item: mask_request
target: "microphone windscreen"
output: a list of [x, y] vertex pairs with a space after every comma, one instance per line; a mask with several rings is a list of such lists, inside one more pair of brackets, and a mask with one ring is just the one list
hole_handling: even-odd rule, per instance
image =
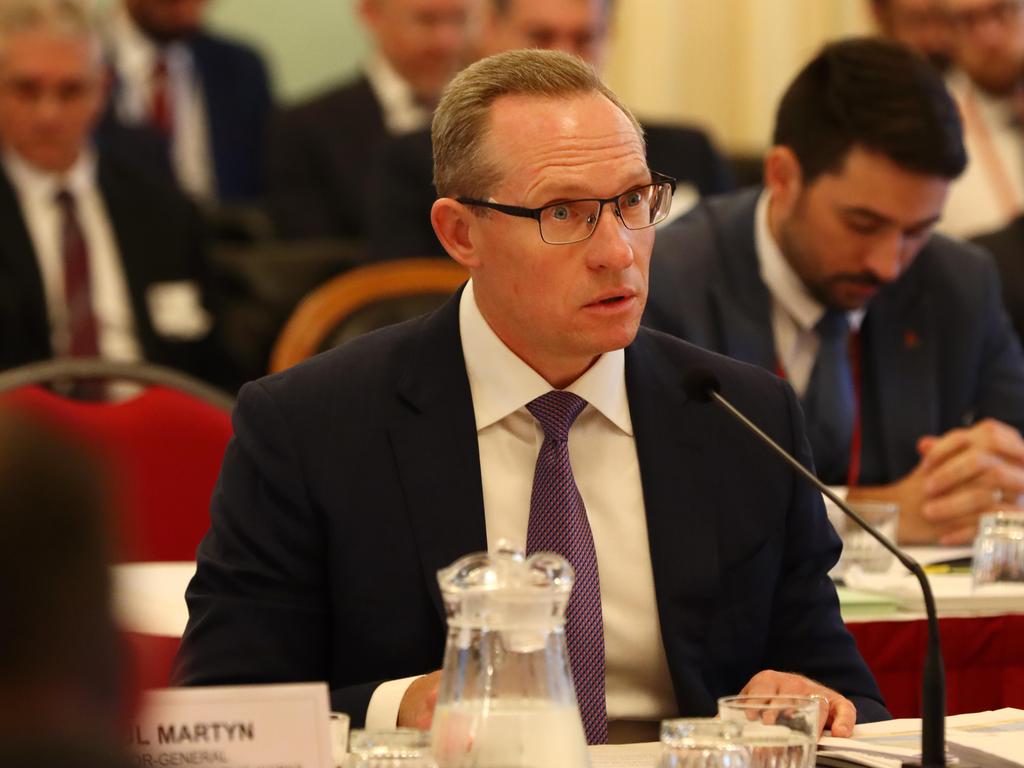
[[701, 402], [711, 401], [711, 392], [720, 392], [721, 387], [718, 379], [710, 370], [702, 368], [695, 368], [686, 372], [683, 379], [684, 390], [689, 398]]

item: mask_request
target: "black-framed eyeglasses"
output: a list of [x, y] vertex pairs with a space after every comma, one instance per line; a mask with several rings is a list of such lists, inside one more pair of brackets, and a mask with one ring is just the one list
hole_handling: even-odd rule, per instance
[[512, 216], [535, 219], [538, 223], [542, 240], [549, 244], [571, 244], [588, 239], [595, 231], [605, 204], [611, 204], [615, 214], [627, 229], [638, 230], [656, 225], [667, 218], [676, 186], [674, 178], [652, 171], [652, 183], [632, 188], [611, 198], [602, 199], [598, 198], [563, 201], [536, 208], [528, 208], [463, 197], [456, 198], [459, 203], [487, 208]]

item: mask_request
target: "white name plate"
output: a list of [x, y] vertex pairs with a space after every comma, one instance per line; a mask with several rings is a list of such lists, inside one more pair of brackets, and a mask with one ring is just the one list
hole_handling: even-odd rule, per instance
[[134, 755], [133, 765], [143, 768], [170, 766], [197, 766], [201, 768], [333, 768], [329, 730], [328, 692], [326, 683], [177, 688], [148, 691], [144, 694], [139, 716], [129, 729], [129, 747]]

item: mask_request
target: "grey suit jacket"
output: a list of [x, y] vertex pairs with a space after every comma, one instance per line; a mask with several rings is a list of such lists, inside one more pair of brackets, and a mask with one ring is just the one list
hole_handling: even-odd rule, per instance
[[[917, 464], [916, 439], [992, 417], [1024, 429], [1024, 355], [1003, 309], [998, 276], [990, 256], [975, 247], [934, 234], [901, 278], [882, 289], [870, 302], [862, 329], [862, 446], [860, 483], [873, 484], [895, 481]], [[775, 371], [776, 359], [770, 318], [771, 296], [760, 276], [754, 238], [754, 215], [759, 189], [703, 200], [693, 211], [658, 233], [651, 268], [651, 294], [644, 320], [645, 324], [740, 360]], [[843, 482], [846, 478], [822, 478], [829, 482]]]

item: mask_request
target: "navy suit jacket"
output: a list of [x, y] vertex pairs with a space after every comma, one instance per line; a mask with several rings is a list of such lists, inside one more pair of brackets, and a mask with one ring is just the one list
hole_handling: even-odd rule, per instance
[[188, 43], [202, 84], [218, 200], [231, 203], [260, 201], [264, 195], [266, 183], [264, 165], [267, 127], [272, 108], [272, 96], [266, 67], [258, 54], [248, 47], [221, 37], [199, 32]]
[[[369, 177], [368, 255], [371, 261], [426, 256], [447, 256], [431, 228], [430, 209], [437, 196], [433, 181], [433, 163], [430, 130], [422, 130], [389, 139], [381, 145], [374, 171]], [[688, 125], [644, 124], [648, 166], [694, 187], [701, 197], [731, 191], [735, 186], [730, 168], [703, 131]]]
[[362, 76], [353, 81], [332, 89], [304, 103], [280, 112], [272, 121], [268, 150], [268, 204], [278, 235], [287, 238], [360, 238], [365, 236], [370, 212], [369, 189], [376, 151], [387, 136], [382, 109], [366, 77]]
[[[989, 416], [1024, 429], [1024, 355], [1003, 309], [997, 272], [989, 255], [971, 246], [934, 234], [901, 278], [881, 289], [871, 301], [861, 330], [862, 360], [862, 446], [860, 483], [873, 484], [892, 482], [906, 475], [919, 461], [915, 443], [921, 435], [938, 434]], [[644, 323], [731, 357], [775, 371], [776, 359], [771, 321], [771, 295], [760, 277], [754, 237], [754, 216], [759, 190], [755, 189], [702, 201], [694, 210], [658, 233], [651, 265], [651, 291]], [[822, 478], [829, 482], [845, 482], [845, 478]]]
[[[186, 593], [190, 615], [174, 674], [184, 684], [327, 680], [334, 706], [362, 723], [370, 695], [379, 682], [439, 669], [445, 641], [445, 617], [435, 573], [464, 554], [487, 548], [476, 427], [458, 328], [458, 298], [428, 316], [373, 332], [285, 372], [245, 385], [233, 416], [235, 429], [213, 497], [210, 530], [198, 549], [198, 570]], [[809, 461], [800, 410], [789, 385], [762, 371], [707, 352], [644, 328], [626, 352], [626, 380], [641, 472], [660, 626], [680, 713], [714, 715], [718, 696], [734, 693], [764, 667], [803, 672], [854, 698], [863, 720], [887, 717], [876, 686], [839, 616], [836, 592], [827, 574], [841, 546], [824, 513], [820, 497], [731, 419], [709, 404], [687, 401], [680, 382], [687, 369], [704, 366], [719, 376], [724, 390], [786, 448]]]
[[[216, 331], [199, 339], [182, 340], [162, 335], [152, 321], [147, 293], [154, 286], [168, 282], [188, 281], [195, 284], [207, 310], [217, 312], [209, 286], [203, 230], [197, 209], [175, 189], [144, 174], [110, 148], [99, 152], [97, 180], [116, 240], [129, 293], [136, 334], [146, 360], [180, 369], [222, 385], [230, 385], [231, 373], [221, 370], [224, 364], [215, 344]], [[52, 357], [49, 322], [39, 263], [14, 190], [6, 176], [0, 171], [0, 369]]]
[[988, 250], [993, 256], [998, 267], [1003, 288], [1003, 299], [1018, 336], [1024, 338], [1024, 215], [1020, 215], [1000, 231], [972, 238], [974, 242]]

